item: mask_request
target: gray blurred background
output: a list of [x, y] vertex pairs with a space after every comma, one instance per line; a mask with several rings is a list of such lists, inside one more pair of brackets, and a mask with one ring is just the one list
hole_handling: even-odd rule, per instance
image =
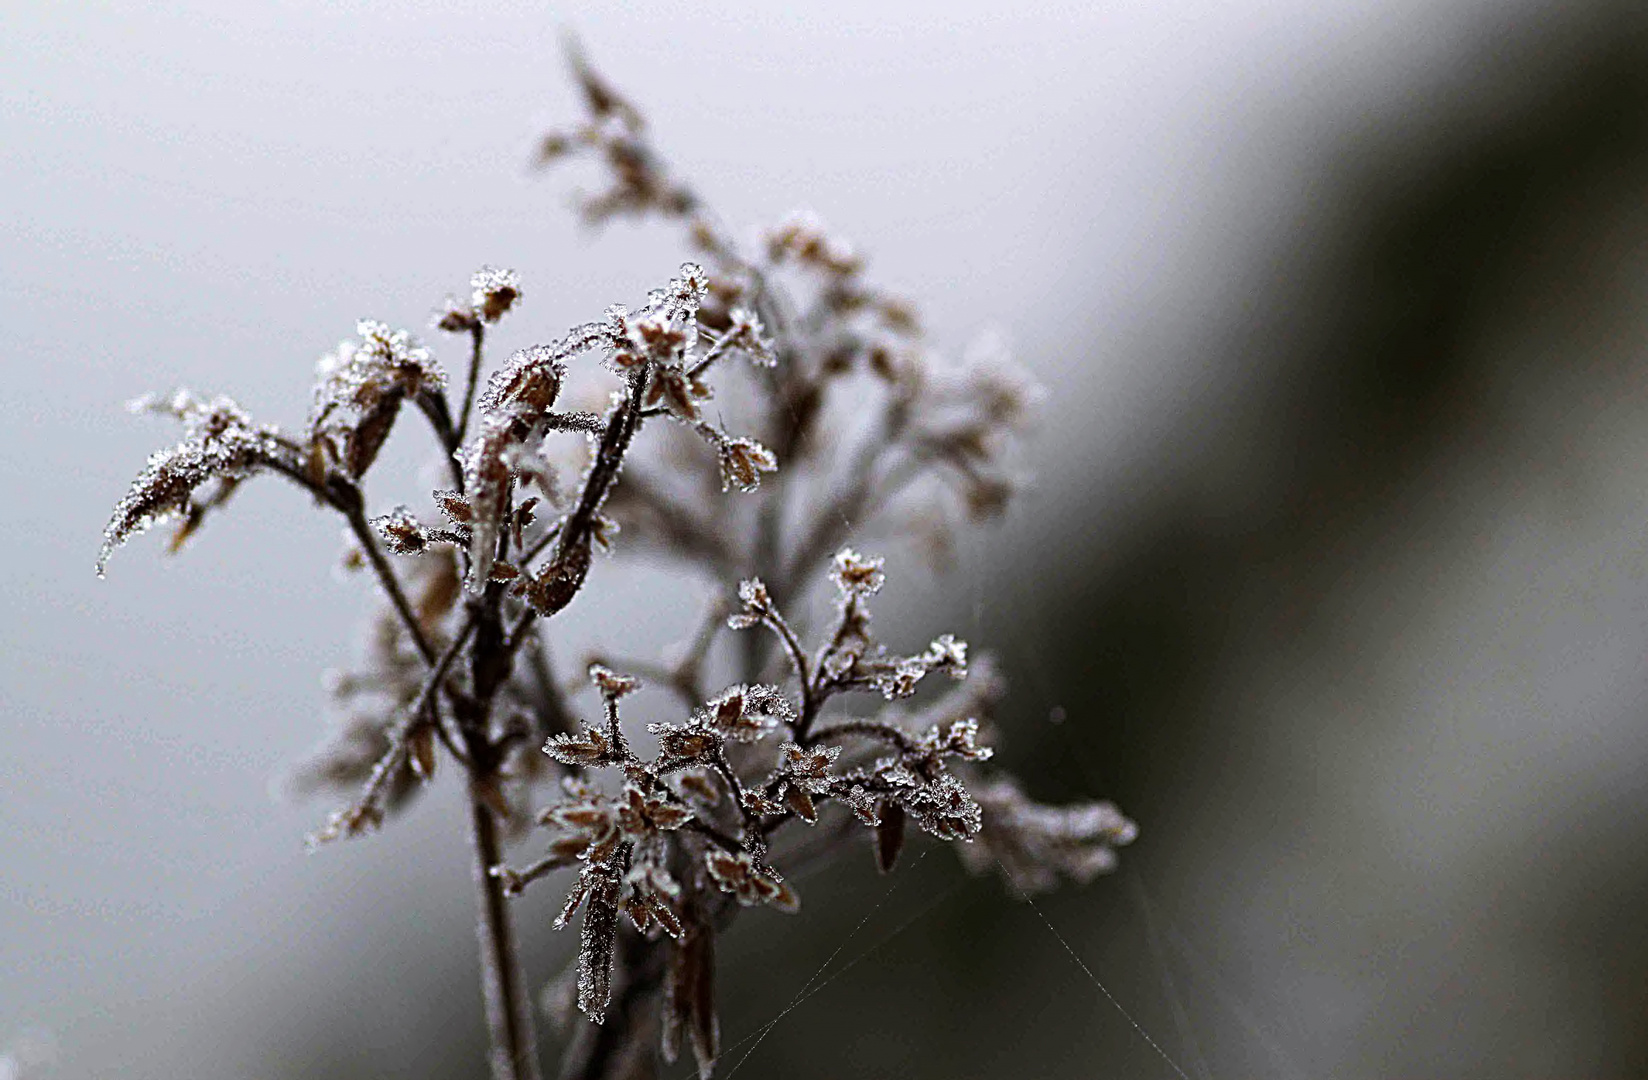
[[[725, 942], [723, 1035], [732, 1044], [764, 1025], [839, 945], [851, 966], [773, 1028], [741, 1076], [1171, 1077], [1173, 1070], [1076, 964], [1056, 933], [1191, 1077], [1621, 1077], [1648, 1074], [1648, 782], [1648, 566], [1648, 22], [1630, 4], [1112, 0], [1010, 11], [993, 5], [371, 4], [14, 3], [0, 11], [0, 339], [5, 343], [0, 584], [0, 1076], [423, 1077], [479, 1075], [481, 1037], [465, 847], [446, 785], [380, 837], [306, 857], [300, 839], [330, 807], [277, 801], [273, 781], [327, 729], [321, 671], [349, 658], [367, 583], [335, 577], [339, 530], [277, 484], [254, 485], [177, 560], [139, 540], [96, 582], [90, 569], [106, 514], [166, 429], [120, 413], [126, 398], [177, 385], [231, 393], [263, 420], [302, 422], [313, 362], [365, 316], [415, 326], [481, 262], [519, 268], [528, 294], [500, 346], [543, 340], [658, 282], [681, 256], [670, 232], [637, 225], [589, 237], [566, 209], [573, 177], [528, 175], [532, 136], [575, 113], [557, 42], [567, 26], [650, 117], [662, 147], [736, 227], [754, 229], [804, 205], [872, 252], [874, 276], [918, 300], [938, 346], [953, 352], [997, 324], [1052, 393], [1033, 452], [1037, 485], [1011, 523], [973, 541], [950, 579], [894, 578], [908, 627], [950, 626], [1000, 654], [1015, 687], [1005, 753], [1045, 797], [1112, 796], [1144, 830], [1116, 875], [1026, 907], [933, 848], [887, 887], [864, 856], [801, 885], [804, 917], [754, 913]], [[571, 944], [548, 934], [554, 889], [521, 901], [539, 981]], [[648, 596], [611, 567], [616, 607]]]

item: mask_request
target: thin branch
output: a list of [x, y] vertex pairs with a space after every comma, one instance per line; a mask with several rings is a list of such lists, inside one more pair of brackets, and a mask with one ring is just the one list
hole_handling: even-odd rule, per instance
[[363, 499], [358, 486], [334, 474], [329, 475], [325, 484], [317, 484], [300, 466], [272, 459], [270, 466], [313, 494], [316, 498], [337, 510], [343, 515], [419, 653], [428, 664], [435, 663], [437, 654], [415, 614], [392, 568], [383, 553], [365, 515]]
[[502, 881], [505, 895], [513, 897], [521, 894], [528, 885], [561, 869], [572, 865], [578, 861], [575, 857], [555, 855], [549, 855], [519, 870], [500, 864], [491, 867], [491, 875]]
[[739, 852], [745, 850], [744, 846], [736, 840], [698, 818], [694, 817], [681, 826], [687, 830], [705, 837], [718, 846], [730, 852]]
[[479, 319], [475, 319], [470, 326], [472, 346], [464, 393], [453, 444], [451, 450], [461, 445], [465, 439], [473, 409], [473, 404], [483, 360], [484, 350], [485, 324]]
[[552, 543], [561, 531], [561, 525], [557, 523], [551, 527], [525, 550], [520, 560], [520, 568], [524, 571], [528, 569], [530, 563]]
[[481, 798], [473, 794], [470, 800], [471, 832], [475, 853], [474, 875], [480, 906], [480, 918], [477, 925], [482, 964], [482, 984], [491, 1043], [491, 1065], [494, 1080], [537, 1080], [540, 1074], [530, 1007], [507, 906], [506, 883], [492, 872], [503, 860], [496, 821]]
[[526, 650], [526, 657], [539, 691], [538, 709], [539, 737], [546, 738], [558, 734], [568, 734], [577, 730], [577, 724], [560, 686], [555, 680], [548, 652], [548, 646], [539, 635], [535, 635], [538, 647]]
[[413, 730], [426, 719], [425, 715], [434, 703], [435, 695], [475, 628], [475, 622], [471, 618], [435, 662], [426, 676], [417, 696], [399, 720], [387, 733], [389, 746], [377, 762], [357, 799], [346, 809], [335, 814], [331, 822], [316, 835], [315, 841], [326, 841], [344, 832], [355, 833], [381, 815], [380, 804], [394, 776], [404, 762], [409, 738]]
[[416, 647], [427, 663], [435, 664], [437, 654], [415, 614], [393, 570], [379, 545], [358, 502], [343, 511], [351, 529]]
[[877, 477], [876, 473], [886, 457], [902, 447], [896, 440], [904, 425], [903, 412], [908, 411], [899, 402], [890, 400], [878, 422], [876, 430], [861, 444], [853, 462], [846, 471], [845, 480], [813, 518], [812, 525], [794, 546], [792, 558], [779, 580], [786, 596], [801, 592], [807, 577], [839, 546], [845, 535], [874, 517], [890, 499], [919, 474], [920, 455], [907, 457], [901, 464]]
[[429, 422], [443, 450], [443, 456], [455, 489], [461, 493], [465, 486], [463, 469], [454, 455], [462, 443], [462, 434], [455, 431], [447, 399], [443, 392], [426, 388], [416, 399], [416, 403]]
[[565, 432], [575, 432], [599, 435], [603, 430], [603, 422], [599, 415], [590, 411], [577, 410], [568, 412], [549, 412], [544, 415], [543, 421], [550, 430]]
[[917, 748], [907, 733], [887, 723], [871, 720], [847, 720], [812, 731], [799, 742], [808, 746], [830, 739], [851, 736], [859, 736], [885, 742], [904, 752], [914, 752]]
[[612, 669], [643, 678], [674, 692], [689, 709], [702, 703], [700, 698], [694, 694], [692, 686], [683, 682], [681, 672], [664, 665], [638, 659], [626, 659], [596, 653], [589, 656], [589, 663], [603, 665]]
[[802, 694], [802, 707], [800, 716], [793, 728], [798, 742], [802, 741], [822, 702], [819, 698], [811, 676], [809, 663], [800, 642], [775, 605], [762, 616], [762, 623], [772, 629], [782, 643], [800, 683]]

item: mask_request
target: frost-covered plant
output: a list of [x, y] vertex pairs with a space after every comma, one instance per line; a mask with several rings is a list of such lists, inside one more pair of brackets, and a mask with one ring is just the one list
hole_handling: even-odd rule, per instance
[[[921, 344], [911, 308], [868, 282], [860, 254], [807, 216], [784, 223], [747, 253], [657, 159], [636, 110], [576, 60], [589, 122], [543, 140], [545, 160], [587, 154], [602, 161], [611, 186], [582, 203], [592, 223], [623, 215], [658, 216], [684, 225], [698, 256], [634, 311], [618, 306], [556, 340], [511, 355], [481, 385], [488, 329], [520, 304], [523, 286], [514, 272], [484, 267], [435, 317], [437, 329], [468, 339], [467, 375], [455, 404], [443, 368], [409, 333], [372, 321], [320, 363], [308, 425], [294, 434], [255, 422], [231, 400], [179, 393], [135, 404], [183, 422], [184, 440], [151, 458], [108, 524], [98, 572], [116, 546], [164, 519], [178, 519], [174, 550], [251, 475], [276, 473], [346, 520], [356, 565], [370, 568], [386, 597], [361, 665], [332, 686], [346, 714], [337, 736], [300, 775], [310, 788], [350, 788], [354, 797], [313, 836], [316, 843], [371, 831], [452, 760], [468, 786], [493, 1076], [537, 1077], [539, 1066], [507, 899], [563, 867], [577, 870], [555, 927], [582, 919], [577, 962], [545, 995], [582, 1011], [561, 1075], [581, 1078], [650, 1076], [686, 1042], [706, 1078], [719, 1055], [714, 939], [746, 905], [796, 912], [802, 901], [786, 875], [838, 851], [864, 828], [881, 871], [892, 871], [910, 827], [959, 844], [969, 868], [998, 868], [1021, 891], [1106, 871], [1135, 828], [1107, 802], [1056, 808], [1031, 802], [1013, 779], [981, 773], [992, 752], [980, 739], [1003, 683], [948, 633], [912, 652], [888, 648], [871, 629], [871, 602], [885, 582], [884, 563], [847, 546], [879, 528], [941, 555], [953, 530], [1001, 512], [1014, 490], [1005, 457], [1035, 395], [1025, 377], [999, 361], [946, 370]], [[586, 669], [598, 708], [588, 714], [551, 659], [551, 637], [622, 525], [625, 542], [696, 568], [714, 588], [702, 623], [673, 663], [597, 656]], [[398, 505], [370, 518], [363, 482], [407, 405], [427, 419], [450, 479], [420, 510]], [[600, 360], [617, 384], [600, 412], [563, 408], [569, 371]], [[647, 679], [680, 702], [676, 719], [627, 730], [621, 706]], [[511, 869], [503, 853], [546, 788], [559, 793], [535, 819], [547, 831], [538, 856]], [[808, 598], [827, 570], [834, 608], [809, 631]], [[719, 669], [711, 653], [727, 628], [743, 636]], [[955, 685], [916, 704], [931, 675]]]

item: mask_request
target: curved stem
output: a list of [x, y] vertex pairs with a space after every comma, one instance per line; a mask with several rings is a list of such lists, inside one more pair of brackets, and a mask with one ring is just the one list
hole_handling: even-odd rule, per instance
[[485, 333], [484, 324], [478, 321], [471, 328], [472, 345], [471, 356], [466, 380], [465, 391], [458, 419], [453, 448], [462, 444], [467, 432], [478, 382], [479, 373], [482, 365]]
[[416, 616], [396, 576], [376, 540], [361, 508], [357, 505], [343, 510], [351, 529], [412, 640], [425, 662], [432, 665], [436, 662], [437, 654]]

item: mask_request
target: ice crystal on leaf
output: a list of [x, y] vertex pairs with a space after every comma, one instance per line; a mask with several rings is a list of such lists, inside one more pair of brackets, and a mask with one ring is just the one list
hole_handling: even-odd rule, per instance
[[518, 274], [513, 270], [482, 267], [472, 277], [472, 306], [478, 318], [487, 323], [495, 323], [514, 305], [521, 295], [521, 282]]
[[680, 939], [683, 934], [683, 925], [673, 906], [680, 895], [680, 887], [663, 867], [649, 862], [637, 863], [625, 877], [624, 888], [623, 910], [630, 918], [637, 931], [646, 934], [656, 927], [671, 938]]
[[359, 344], [346, 341], [317, 364], [317, 381], [309, 426], [317, 481], [328, 462], [340, 465], [347, 476], [357, 479], [364, 475], [378, 455], [396, 419], [402, 403], [426, 391], [442, 390], [446, 376], [406, 330], [394, 330], [380, 322], [365, 320], [358, 324]]
[[727, 738], [744, 744], [760, 740], [782, 723], [791, 723], [795, 715], [793, 704], [779, 687], [770, 685], [745, 686], [741, 684], [729, 688], [710, 700], [703, 709], [695, 713], [695, 719], [702, 727], [714, 729]]
[[711, 876], [719, 887], [736, 898], [741, 905], [748, 906], [767, 904], [789, 914], [799, 910], [800, 902], [796, 893], [773, 871], [760, 865], [750, 853], [745, 851], [731, 852], [714, 849], [706, 853], [705, 860]]
[[508, 459], [509, 451], [516, 443], [515, 425], [521, 414], [516, 409], [483, 414], [478, 431], [458, 454], [457, 459], [462, 468], [469, 514], [470, 543], [469, 550], [469, 572], [465, 583], [471, 592], [480, 592], [489, 580], [493, 562], [497, 558], [500, 539], [513, 490], [514, 472]]
[[409, 555], [419, 554], [429, 545], [430, 535], [406, 506], [397, 506], [388, 514], [371, 519], [370, 523], [384, 539], [387, 547], [396, 554]]
[[559, 346], [536, 346], [516, 351], [491, 378], [476, 404], [483, 415], [496, 415], [513, 406], [521, 407], [521, 417], [530, 420], [547, 412], [555, 402], [566, 374], [564, 359], [572, 353], [565, 343]]
[[586, 727], [581, 734], [575, 735], [568, 733], [554, 735], [544, 746], [545, 753], [566, 765], [580, 767], [597, 767], [616, 762], [619, 758], [616, 748], [607, 734], [600, 729]]
[[661, 794], [647, 794], [631, 783], [625, 787], [623, 800], [617, 810], [619, 824], [625, 833], [635, 839], [646, 839], [661, 831], [672, 831], [680, 828], [693, 817], [690, 809]]
[[591, 681], [605, 699], [616, 701], [640, 689], [640, 681], [632, 676], [620, 675], [602, 664], [591, 664], [589, 671]]
[[778, 466], [777, 459], [771, 451], [752, 439], [739, 437], [716, 439], [721, 468], [722, 490], [726, 491], [734, 488], [747, 493], [755, 491], [760, 487], [760, 474], [774, 472]]
[[843, 548], [833, 557], [830, 575], [844, 599], [861, 598], [878, 593], [885, 581], [882, 558], [866, 559], [851, 548]]
[[[196, 529], [207, 505], [221, 505], [240, 481], [266, 467], [292, 465], [293, 455], [274, 427], [254, 426], [247, 414], [225, 396], [202, 402], [187, 391], [179, 391], [168, 399], [142, 399], [133, 403], [134, 411], [154, 411], [182, 420], [186, 437], [174, 447], [154, 453], [125, 496], [118, 502], [105, 531], [95, 570], [100, 578], [114, 549], [135, 535], [163, 521], [181, 517], [184, 523], [172, 545], [174, 550]], [[222, 486], [206, 504], [194, 501], [195, 490], [214, 479]]]

